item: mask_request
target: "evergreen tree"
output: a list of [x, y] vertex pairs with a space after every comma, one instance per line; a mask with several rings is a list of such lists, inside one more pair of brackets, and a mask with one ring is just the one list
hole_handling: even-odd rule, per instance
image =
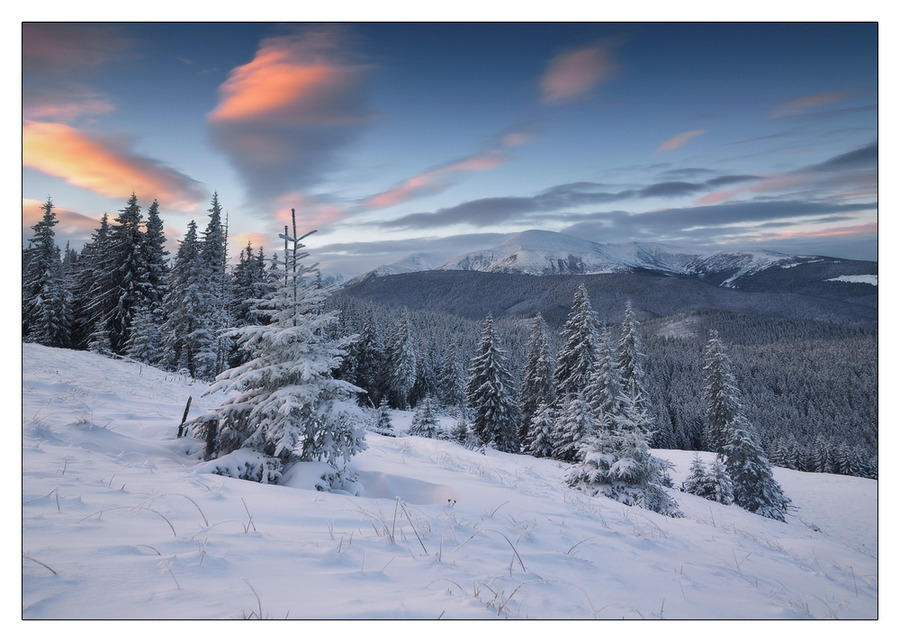
[[164, 224], [159, 215], [159, 203], [155, 198], [147, 211], [147, 216], [142, 248], [147, 272], [147, 282], [145, 306], [155, 314], [157, 309], [161, 308], [168, 284], [168, 252], [165, 248]]
[[392, 437], [396, 436], [391, 417], [390, 408], [385, 397], [375, 411], [376, 416], [373, 431], [379, 434]]
[[708, 441], [717, 453], [722, 454], [726, 436], [725, 427], [742, 412], [737, 385], [731, 368], [731, 364], [717, 333], [714, 329], [710, 334], [704, 353], [704, 369], [706, 373], [706, 387], [704, 393], [706, 404]]
[[725, 468], [733, 484], [734, 503], [746, 510], [774, 519], [785, 521], [789, 501], [773, 477], [771, 465], [760, 442], [755, 429], [742, 413], [739, 394], [727, 355], [716, 333], [712, 332], [708, 341], [705, 354], [705, 366], [707, 377], [705, 393], [711, 440], [718, 445], [719, 457], [723, 459]]
[[568, 403], [561, 409], [557, 420], [554, 438], [553, 457], [566, 462], [575, 462], [578, 458], [585, 440], [593, 438], [598, 430], [597, 422], [582, 394], [575, 393], [568, 396]]
[[604, 328], [601, 333], [598, 359], [587, 389], [587, 399], [592, 413], [596, 420], [600, 430], [610, 430], [615, 417], [622, 413], [619, 405], [623, 392], [623, 385], [613, 353], [613, 348], [608, 329]]
[[[228, 298], [228, 316], [233, 327], [264, 324], [268, 322], [268, 316], [260, 311], [258, 304], [272, 295], [274, 286], [269, 277], [265, 262], [262, 247], [254, 254], [250, 241], [245, 248], [241, 250], [238, 262], [232, 270]], [[249, 357], [232, 343], [229, 347], [228, 366], [233, 367], [245, 362]]]
[[105, 269], [105, 265], [109, 251], [109, 227], [108, 214], [104, 213], [99, 226], [92, 234], [91, 239], [81, 251], [76, 272], [74, 276], [74, 312], [73, 345], [77, 348], [87, 348], [99, 325], [105, 325], [105, 314], [99, 302], [99, 295], [105, 287], [109, 276]]
[[410, 326], [408, 312], [404, 307], [400, 313], [389, 343], [387, 356], [389, 365], [389, 385], [394, 402], [394, 407], [401, 409], [409, 408], [410, 396], [416, 380], [416, 374], [417, 356]]
[[569, 485], [592, 495], [601, 494], [627, 505], [638, 506], [662, 514], [675, 517], [683, 516], [677, 504], [664, 489], [669, 485], [668, 471], [672, 468], [671, 463], [651, 454], [649, 448], [649, 431], [639, 394], [633, 387], [622, 398], [620, 404], [622, 411], [617, 417], [613, 429], [597, 433], [583, 443], [579, 462], [569, 469], [566, 480]]
[[481, 342], [476, 355], [473, 359], [466, 391], [468, 403], [474, 414], [472, 422], [472, 431], [484, 446], [493, 443], [497, 449], [506, 452], [518, 452], [519, 448], [518, 437], [519, 409], [515, 399], [511, 375], [506, 364], [505, 352], [500, 347], [493, 326], [493, 318], [489, 315], [485, 321]]
[[[266, 326], [252, 325], [229, 331], [251, 357], [250, 361], [220, 374], [208, 392], [224, 392], [232, 395], [213, 411], [219, 426], [218, 452], [222, 455], [243, 448], [264, 454], [268, 465], [257, 481], [277, 481], [285, 467], [297, 461], [324, 461], [339, 473], [345, 470], [351, 457], [365, 448], [364, 431], [357, 426], [362, 416], [351, 398], [360, 390], [346, 381], [333, 378], [332, 374], [340, 365], [350, 341], [345, 338], [329, 339], [329, 331], [337, 321], [337, 312], [323, 312], [323, 302], [332, 291], [309, 282], [313, 270], [300, 262], [307, 257], [296, 231], [290, 236], [285, 228], [288, 249], [285, 256], [284, 279], [276, 297], [262, 304], [272, 317]], [[203, 437], [204, 427], [196, 431]]]
[[727, 505], [733, 503], [733, 485], [723, 465], [717, 460], [713, 463], [711, 471], [707, 469], [701, 459], [699, 453], [693, 456], [689, 474], [682, 485], [682, 491]]
[[144, 222], [136, 195], [132, 195], [109, 229], [109, 251], [103, 266], [110, 278], [105, 282], [106, 290], [99, 293], [98, 303], [103, 312], [111, 347], [115, 354], [124, 354], [136, 313], [151, 301], [150, 270], [144, 245], [145, 241]]
[[150, 309], [146, 307], [140, 309], [135, 315], [130, 336], [126, 344], [126, 354], [131, 358], [153, 366], [164, 366], [167, 354], [162, 339], [161, 329], [163, 325], [162, 306], [158, 305]]
[[201, 347], [201, 352], [199, 356], [202, 377], [211, 378], [224, 369], [226, 356], [228, 348], [226, 339], [223, 334], [223, 330], [231, 325], [228, 316], [228, 282], [226, 270], [227, 256], [227, 234], [222, 221], [222, 212], [217, 193], [214, 191], [208, 211], [209, 217], [200, 245], [200, 255], [204, 272], [203, 285], [207, 291], [207, 295], [202, 299], [207, 303], [200, 313], [198, 322], [205, 326], [212, 339], [210, 343]]
[[598, 340], [595, 313], [591, 307], [586, 288], [583, 284], [576, 290], [572, 309], [561, 334], [563, 344], [558, 353], [555, 373], [556, 389], [556, 401], [564, 405], [567, 396], [585, 390], [592, 374], [598, 353]]
[[386, 357], [383, 341], [376, 322], [374, 308], [370, 303], [363, 312], [362, 323], [358, 340], [354, 343], [355, 371], [355, 384], [364, 389], [369, 400], [373, 403], [381, 405], [387, 398], [387, 378], [385, 365]]
[[529, 429], [522, 450], [527, 454], [537, 457], [552, 457], [555, 442], [556, 426], [556, 414], [552, 405], [546, 404], [541, 404], [531, 418], [528, 425]]
[[440, 398], [444, 406], [448, 408], [459, 407], [465, 403], [465, 384], [466, 378], [464, 368], [457, 355], [457, 347], [451, 344], [445, 351], [443, 365], [441, 370], [439, 387], [440, 391]]
[[425, 437], [432, 438], [437, 436], [440, 428], [435, 408], [430, 396], [426, 396], [418, 406], [413, 416], [408, 434]]
[[189, 223], [187, 233], [179, 244], [170, 275], [169, 286], [164, 303], [166, 319], [161, 331], [169, 357], [169, 366], [173, 369], [186, 368], [192, 377], [199, 377], [209, 371], [205, 368], [201, 368], [198, 362], [198, 356], [213, 340], [209, 327], [201, 322], [200, 317], [203, 310], [209, 309], [208, 293], [202, 281], [205, 273], [200, 257], [196, 223], [192, 219]]
[[34, 233], [23, 253], [23, 282], [22, 286], [23, 304], [22, 315], [24, 339], [54, 347], [69, 347], [71, 339], [73, 301], [67, 286], [53, 229], [57, 222], [52, 201], [49, 197], [42, 207], [44, 213], [41, 220], [32, 227]]
[[[617, 370], [622, 390], [633, 391], [632, 397], [643, 405], [636, 410], [650, 420], [651, 416], [648, 402], [649, 398], [645, 385], [645, 376], [644, 364], [645, 356], [642, 351], [641, 339], [638, 330], [639, 324], [634, 315], [630, 301], [626, 305], [624, 318], [621, 328], [620, 338], [617, 349]], [[653, 429], [648, 427], [652, 435]]]
[[784, 521], [790, 502], [773, 476], [771, 466], [765, 455], [752, 424], [743, 415], [739, 414], [725, 426], [726, 443], [723, 448], [725, 468], [733, 483], [734, 503], [744, 509], [768, 518]]
[[522, 433], [519, 439], [524, 443], [527, 437], [532, 418], [540, 406], [552, 404], [554, 391], [553, 366], [550, 360], [549, 348], [546, 336], [545, 323], [539, 315], [534, 321], [531, 337], [526, 352], [524, 373], [520, 390], [519, 401], [522, 413]]

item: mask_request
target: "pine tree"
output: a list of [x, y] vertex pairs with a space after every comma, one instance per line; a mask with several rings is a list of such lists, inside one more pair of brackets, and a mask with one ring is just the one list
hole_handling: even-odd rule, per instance
[[567, 395], [582, 392], [586, 389], [598, 355], [598, 340], [595, 313], [591, 307], [586, 288], [583, 284], [576, 291], [572, 308], [561, 334], [563, 344], [558, 353], [555, 373], [556, 389], [556, 401], [564, 405]]
[[620, 404], [622, 411], [617, 417], [613, 429], [597, 433], [583, 443], [579, 462], [571, 467], [567, 473], [566, 480], [569, 485], [592, 495], [601, 494], [627, 505], [638, 506], [662, 514], [675, 517], [683, 516], [677, 504], [664, 489], [669, 485], [668, 471], [672, 468], [671, 463], [651, 454], [649, 448], [649, 433], [646, 416], [641, 410], [643, 406], [633, 385], [631, 390], [622, 396]]
[[450, 345], [445, 351], [444, 359], [440, 375], [440, 399], [444, 406], [448, 408], [459, 407], [465, 403], [465, 371], [459, 359], [456, 346]]
[[227, 256], [227, 234], [222, 221], [222, 212], [217, 193], [214, 191], [210, 205], [207, 226], [202, 236], [199, 250], [204, 273], [203, 285], [207, 292], [204, 298], [205, 306], [199, 313], [198, 322], [205, 326], [212, 339], [210, 343], [202, 346], [198, 359], [201, 371], [200, 375], [206, 378], [211, 378], [225, 367], [225, 362], [228, 346], [222, 331], [231, 325], [228, 315], [228, 283], [226, 270]]
[[32, 227], [34, 234], [29, 241], [29, 246], [23, 252], [23, 282], [22, 286], [23, 304], [22, 314], [23, 336], [27, 340], [55, 347], [69, 347], [71, 340], [73, 302], [66, 283], [59, 249], [56, 245], [53, 228], [58, 223], [52, 201], [49, 197], [42, 207], [44, 213], [41, 220]]
[[600, 340], [600, 348], [597, 362], [588, 386], [586, 395], [592, 414], [596, 418], [599, 430], [610, 430], [615, 417], [622, 412], [619, 404], [623, 391], [623, 385], [613, 353], [613, 348], [608, 329], [604, 328], [601, 333]]
[[186, 368], [192, 377], [198, 377], [206, 371], [198, 365], [198, 356], [213, 339], [210, 329], [200, 321], [201, 312], [209, 308], [209, 304], [206, 300], [208, 293], [202, 282], [205, 272], [200, 258], [196, 224], [193, 220], [189, 222], [187, 234], [180, 242], [169, 277], [169, 286], [164, 303], [166, 320], [161, 330], [162, 337], [168, 353], [168, 366], [173, 369]]
[[704, 366], [707, 374], [705, 394], [711, 441], [717, 445], [718, 455], [723, 460], [725, 468], [733, 484], [734, 503], [746, 510], [774, 519], [784, 521], [790, 501], [783, 493], [773, 476], [771, 465], [759, 440], [756, 430], [742, 413], [738, 390], [724, 347], [713, 330], [707, 343]]
[[493, 444], [499, 450], [506, 452], [518, 452], [519, 448], [518, 437], [520, 416], [510, 373], [506, 364], [505, 352], [500, 347], [494, 331], [492, 318], [490, 314], [486, 319], [480, 344], [477, 353], [473, 359], [466, 391], [468, 403], [474, 414], [472, 422], [472, 431], [483, 445]]
[[707, 423], [708, 441], [717, 453], [722, 454], [726, 438], [725, 427], [742, 412], [737, 385], [731, 369], [731, 364], [717, 333], [714, 329], [710, 334], [704, 353], [704, 369], [706, 373], [706, 385], [704, 393], [707, 409]]
[[365, 390], [368, 398], [371, 402], [379, 405], [387, 399], [387, 378], [385, 365], [386, 357], [385, 350], [375, 317], [374, 307], [370, 303], [363, 312], [362, 323], [358, 340], [354, 343], [355, 371], [355, 384]]
[[519, 397], [519, 401], [522, 413], [522, 433], [519, 438], [524, 444], [526, 440], [528, 431], [532, 418], [540, 406], [552, 404], [554, 391], [553, 370], [546, 336], [545, 323], [539, 315], [534, 321], [531, 338], [527, 347], [525, 364]]
[[[620, 339], [617, 348], [617, 360], [616, 364], [622, 390], [629, 391], [634, 390], [633, 398], [637, 399], [643, 405], [637, 410], [650, 420], [649, 403], [649, 397], [646, 389], [644, 364], [645, 356], [642, 351], [642, 343], [638, 328], [639, 324], [636, 319], [630, 301], [626, 305], [624, 317], [621, 328]], [[649, 427], [651, 434], [654, 428]]]
[[[295, 228], [290, 236], [286, 225], [284, 237], [289, 246], [285, 254], [284, 279], [276, 296], [264, 304], [272, 320], [265, 326], [251, 325], [229, 331], [251, 357], [250, 361], [220, 374], [208, 391], [232, 394], [212, 413], [218, 420], [218, 453], [222, 455], [244, 448], [260, 453], [268, 460], [259, 482], [277, 481], [285, 467], [299, 461], [322, 461], [328, 463], [338, 475], [345, 471], [351, 457], [366, 448], [364, 432], [358, 425], [362, 417], [352, 398], [360, 390], [346, 381], [333, 378], [332, 374], [340, 365], [350, 341], [346, 338], [329, 338], [329, 331], [337, 321], [337, 311], [323, 312], [324, 302], [332, 290], [310, 283], [309, 277], [315, 270], [300, 263], [306, 256]], [[209, 422], [196, 431], [202, 435]]]
[[768, 518], [784, 521], [790, 502], [773, 476], [771, 466], [765, 455], [752, 424], [743, 415], [739, 414], [725, 426], [726, 443], [723, 448], [725, 468], [733, 483], [734, 503], [744, 509]]
[[144, 221], [136, 195], [132, 195], [109, 229], [109, 252], [103, 265], [109, 276], [105, 291], [99, 293], [98, 303], [103, 311], [111, 347], [115, 354], [124, 354], [134, 318], [137, 312], [148, 304], [151, 298], [150, 270], [144, 246], [145, 240]]
[[159, 215], [159, 201], [155, 199], [147, 211], [147, 216], [142, 248], [147, 272], [147, 282], [145, 306], [149, 311], [154, 311], [161, 307], [168, 285], [168, 252], [165, 248], [164, 224]]
[[557, 419], [554, 437], [553, 457], [566, 462], [575, 462], [578, 458], [585, 440], [595, 437], [598, 428], [596, 419], [582, 394], [575, 393], [568, 396], [568, 401], [564, 407], [560, 409], [560, 413]]
[[555, 442], [556, 426], [556, 414], [553, 406], [548, 404], [541, 404], [531, 418], [528, 425], [528, 432], [523, 445], [523, 451], [527, 454], [537, 457], [552, 457]]
[[400, 313], [389, 343], [387, 353], [389, 368], [389, 385], [396, 409], [405, 409], [409, 407], [410, 397], [417, 375], [416, 366], [418, 361], [407, 310], [403, 308]]
[[682, 491], [727, 505], [733, 503], [733, 485], [723, 465], [717, 460], [712, 464], [712, 468], [708, 470], [703, 463], [698, 452], [694, 454], [688, 476], [682, 484]]
[[385, 397], [375, 411], [375, 421], [372, 430], [379, 434], [393, 437], [397, 435], [393, 425], [390, 412], [390, 408]]
[[104, 268], [109, 252], [109, 225], [108, 214], [104, 213], [99, 226], [92, 234], [91, 239], [81, 251], [76, 272], [74, 276], [74, 316], [73, 345], [77, 348], [87, 348], [99, 325], [105, 325], [105, 313], [100, 304], [99, 294], [105, 289], [109, 275]]
[[426, 396], [418, 406], [413, 416], [408, 434], [418, 436], [433, 438], [437, 437], [440, 428], [435, 408], [430, 396]]

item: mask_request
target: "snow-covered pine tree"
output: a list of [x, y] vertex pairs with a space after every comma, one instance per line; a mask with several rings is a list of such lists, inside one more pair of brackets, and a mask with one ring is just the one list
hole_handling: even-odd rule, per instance
[[[627, 391], [633, 390], [632, 398], [642, 405], [636, 411], [642, 414], [648, 422], [652, 420], [649, 410], [649, 398], [645, 384], [646, 375], [644, 365], [645, 356], [642, 351], [642, 343], [638, 328], [639, 324], [634, 314], [630, 300], [627, 301], [616, 355], [616, 364], [621, 383], [622, 390]], [[648, 423], [647, 428], [652, 435], [654, 427]]]
[[[293, 234], [285, 227], [285, 266], [279, 290], [273, 298], [260, 304], [272, 316], [269, 325], [250, 325], [228, 331], [251, 357], [248, 362], [222, 372], [208, 390], [232, 394], [211, 413], [218, 421], [218, 454], [222, 456], [243, 448], [263, 455], [267, 461], [256, 481], [269, 482], [277, 481], [286, 467], [296, 462], [319, 461], [330, 464], [338, 481], [346, 471], [350, 458], [366, 448], [362, 412], [352, 399], [360, 390], [348, 382], [333, 378], [332, 373], [338, 368], [352, 338], [330, 338], [330, 330], [337, 321], [337, 311], [323, 312], [325, 298], [332, 293], [332, 288], [320, 288], [314, 283], [315, 266], [307, 267], [300, 262], [307, 256], [300, 241], [311, 233], [298, 238], [294, 222]], [[194, 430], [201, 437], [209, 425], [209, 417], [204, 417], [204, 422]]]
[[578, 458], [585, 441], [594, 437], [598, 429], [597, 421], [584, 397], [581, 393], [568, 394], [566, 404], [560, 408], [556, 420], [556, 425], [552, 455], [556, 459], [567, 462], [575, 462]]
[[[268, 321], [268, 317], [260, 312], [255, 302], [265, 300], [271, 296], [274, 286], [269, 277], [262, 248], [255, 253], [249, 240], [246, 247], [241, 250], [238, 262], [232, 270], [228, 295], [228, 314], [233, 327], [241, 327], [247, 325], [262, 325]], [[233, 367], [245, 362], [249, 357], [230, 341], [227, 365]]]
[[392, 437], [396, 436], [396, 432], [393, 426], [392, 420], [390, 412], [390, 408], [385, 397], [375, 410], [375, 421], [372, 430], [379, 434]]
[[480, 345], [476, 354], [473, 358], [466, 390], [468, 405], [474, 414], [471, 426], [473, 432], [483, 445], [493, 444], [499, 450], [506, 452], [518, 452], [519, 448], [518, 440], [520, 413], [516, 400], [511, 375], [506, 364], [505, 351], [500, 348], [493, 326], [493, 316], [489, 315], [484, 324]]
[[519, 397], [519, 401], [522, 413], [522, 428], [519, 440], [524, 443], [527, 439], [531, 420], [540, 406], [552, 404], [554, 392], [553, 367], [550, 359], [549, 348], [546, 336], [546, 322], [538, 315], [533, 322], [532, 333], [526, 351], [525, 363]]
[[34, 234], [29, 241], [29, 245], [23, 252], [23, 307], [22, 311], [23, 335], [26, 340], [54, 347], [70, 347], [71, 338], [73, 301], [64, 278], [59, 248], [55, 244], [53, 227], [58, 223], [52, 201], [49, 197], [42, 207], [43, 217], [32, 227]]
[[706, 346], [704, 366], [707, 374], [705, 396], [711, 441], [718, 445], [718, 456], [724, 460], [724, 466], [733, 484], [734, 503], [749, 511], [784, 522], [790, 501], [774, 479], [771, 465], [760, 442], [755, 428], [742, 413], [738, 390], [725, 349], [713, 330]]
[[209, 295], [202, 281], [205, 273], [200, 258], [196, 223], [191, 219], [186, 235], [180, 242], [169, 277], [169, 287], [164, 301], [165, 319], [161, 332], [168, 356], [168, 367], [174, 369], [186, 368], [192, 377], [200, 377], [204, 371], [199, 367], [197, 356], [213, 339], [208, 325], [198, 322], [202, 311], [209, 308], [209, 303], [205, 299]]
[[125, 353], [131, 358], [144, 363], [155, 366], [161, 366], [165, 364], [167, 354], [162, 339], [161, 329], [163, 324], [162, 309], [160, 304], [151, 309], [143, 307], [135, 313], [129, 338], [125, 347]]
[[620, 406], [623, 410], [618, 414], [611, 430], [600, 432], [583, 443], [579, 462], [571, 467], [567, 473], [566, 480], [569, 485], [592, 495], [601, 494], [627, 505], [638, 506], [665, 515], [676, 517], [682, 516], [676, 501], [669, 496], [665, 489], [669, 482], [668, 472], [672, 467], [671, 463], [651, 454], [649, 447], [649, 432], [639, 393], [633, 386], [621, 396]]
[[200, 261], [203, 275], [199, 286], [205, 291], [199, 299], [200, 307], [197, 311], [196, 323], [203, 328], [210, 339], [198, 344], [194, 358], [199, 378], [211, 379], [226, 366], [227, 341], [222, 331], [231, 325], [228, 315], [226, 236], [218, 195], [214, 191], [208, 211], [209, 218], [199, 244]]
[[457, 354], [459, 349], [454, 345], [449, 345], [445, 351], [440, 376], [439, 388], [440, 392], [439, 397], [445, 408], [456, 408], [465, 404], [465, 384], [466, 378], [465, 371]]
[[706, 385], [704, 391], [704, 398], [706, 405], [707, 427], [708, 442], [718, 454], [722, 455], [726, 437], [725, 428], [742, 411], [737, 384], [731, 368], [731, 364], [724, 347], [718, 336], [717, 331], [711, 330], [705, 350], [703, 365], [706, 375]]
[[557, 356], [554, 377], [556, 384], [556, 403], [564, 404], [568, 395], [585, 391], [594, 368], [598, 353], [598, 341], [596, 317], [590, 303], [586, 287], [582, 284], [575, 292], [573, 306], [561, 333], [562, 345]]
[[148, 310], [155, 311], [162, 306], [168, 284], [168, 252], [165, 248], [164, 224], [159, 215], [159, 201], [155, 199], [148, 209], [142, 247], [147, 273], [146, 279], [147, 285], [145, 292], [145, 306]]
[[375, 316], [374, 307], [370, 302], [363, 311], [358, 339], [353, 346], [353, 350], [355, 358], [355, 384], [366, 391], [366, 395], [371, 403], [380, 405], [387, 400], [387, 379], [385, 363], [386, 355], [382, 337]]
[[613, 346], [608, 329], [604, 327], [600, 335], [600, 348], [596, 365], [589, 382], [586, 395], [591, 411], [597, 422], [599, 430], [611, 430], [614, 418], [621, 413], [620, 402], [623, 390], [622, 382], [613, 351]]
[[682, 491], [727, 505], [733, 503], [733, 485], [724, 467], [720, 461], [716, 460], [708, 470], [703, 463], [699, 453], [694, 454], [688, 476], [682, 484]]
[[410, 424], [410, 428], [408, 434], [422, 437], [435, 438], [438, 434], [440, 428], [435, 407], [430, 395], [426, 395], [417, 407]]
[[108, 275], [105, 291], [99, 293], [98, 303], [104, 312], [111, 348], [116, 355], [125, 353], [134, 318], [138, 311], [147, 305], [151, 297], [150, 270], [144, 245], [145, 241], [144, 220], [134, 192], [109, 228], [109, 251], [104, 267]]
[[416, 380], [416, 367], [418, 359], [410, 326], [408, 311], [404, 308], [399, 311], [399, 316], [387, 348], [387, 355], [389, 367], [389, 385], [394, 407], [400, 409], [405, 409], [409, 407], [410, 395]]
[[98, 325], [106, 325], [103, 311], [97, 304], [97, 296], [105, 286], [108, 275], [105, 271], [104, 266], [109, 250], [109, 215], [104, 213], [99, 226], [92, 234], [90, 242], [86, 243], [80, 254], [74, 279], [74, 312], [73, 345], [77, 348], [88, 348], [91, 340], [98, 330]]
[[738, 414], [725, 427], [726, 442], [723, 448], [725, 469], [733, 484], [734, 503], [744, 509], [768, 518], [785, 521], [790, 501], [784, 494], [780, 486], [774, 479], [771, 466], [757, 437], [755, 428], [742, 414]]
[[523, 447], [524, 453], [537, 457], [552, 457], [556, 433], [556, 412], [552, 404], [541, 404], [532, 416], [528, 426], [528, 431]]

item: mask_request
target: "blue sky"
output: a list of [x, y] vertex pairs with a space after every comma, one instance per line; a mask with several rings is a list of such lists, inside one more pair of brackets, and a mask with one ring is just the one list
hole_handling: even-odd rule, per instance
[[80, 248], [106, 211], [113, 217], [134, 191], [145, 209], [156, 197], [172, 249], [193, 217], [202, 229], [213, 191], [229, 214], [232, 255], [248, 242], [278, 251], [277, 235], [295, 207], [302, 230], [319, 229], [309, 242], [314, 259], [348, 276], [415, 251], [445, 257], [491, 245], [514, 232], [535, 228], [564, 232], [600, 242], [655, 241], [690, 247], [771, 250], [870, 259], [876, 258], [877, 185], [878, 27], [873, 23], [341, 23], [334, 24], [204, 23], [26, 24], [23, 28], [23, 234], [26, 241], [44, 200], [51, 196], [60, 219], [58, 240]]

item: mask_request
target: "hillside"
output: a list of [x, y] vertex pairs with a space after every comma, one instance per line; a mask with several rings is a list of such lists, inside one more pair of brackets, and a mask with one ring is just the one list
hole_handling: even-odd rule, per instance
[[[649, 618], [832, 618], [869, 619], [877, 617], [877, 484], [873, 480], [775, 469], [776, 478], [796, 507], [785, 524], [671, 490], [686, 517], [673, 519], [572, 491], [562, 482], [566, 467], [558, 462], [488, 450], [483, 454], [441, 441], [405, 436], [409, 413], [394, 414], [398, 439], [369, 433], [369, 449], [353, 460], [360, 477], [356, 496], [312, 491], [317, 465], [297, 466], [284, 486], [273, 487], [207, 474], [198, 459], [202, 444], [191, 438], [175, 439], [185, 401], [192, 395], [191, 418], [203, 412], [217, 400], [201, 396], [206, 386], [148, 367], [86, 353], [25, 344], [23, 348], [22, 611], [23, 618], [167, 619], [272, 618], [340, 619]], [[692, 452], [654, 451], [673, 462], [675, 487], [687, 472]]]
[[766, 314], [785, 318], [804, 319], [874, 328], [877, 322], [875, 288], [867, 283], [825, 282], [811, 293], [797, 292], [782, 284], [767, 290], [761, 288], [749, 290], [721, 287], [690, 277], [661, 275], [657, 273], [632, 273], [536, 276], [493, 272], [432, 270], [372, 278], [344, 285], [343, 295], [387, 305], [439, 312], [480, 320], [490, 313], [496, 317], [531, 318], [540, 312], [550, 324], [561, 325], [569, 311], [575, 290], [584, 282], [601, 322], [620, 322], [626, 300], [631, 300], [640, 318], [660, 318], [697, 309]]

